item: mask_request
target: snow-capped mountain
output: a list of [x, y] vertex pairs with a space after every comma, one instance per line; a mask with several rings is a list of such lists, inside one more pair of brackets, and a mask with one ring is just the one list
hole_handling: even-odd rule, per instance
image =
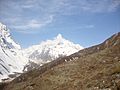
[[60, 34], [52, 40], [49, 40], [41, 42], [39, 45], [35, 45], [23, 50], [21, 49], [20, 45], [15, 42], [12, 38], [9, 32], [9, 30], [6, 26], [1, 23], [0, 24], [0, 82], [5, 79], [8, 78], [10, 78], [17, 73], [22, 73], [24, 71], [30, 70], [34, 68], [36, 68], [44, 64], [45, 63], [52, 61], [60, 57], [67, 56], [72, 54], [82, 49], [83, 49], [83, 47], [77, 44], [75, 44], [63, 38], [61, 34]]
[[18, 73], [22, 73], [22, 71], [27, 62], [27, 59], [23, 57], [22, 52], [21, 54], [21, 49], [20, 45], [15, 42], [12, 38], [9, 32], [9, 30], [6, 26], [1, 23], [0, 24], [0, 81], [5, 78], [9, 78], [9, 75], [12, 74]]
[[61, 57], [70, 55], [82, 49], [83, 49], [83, 47], [77, 44], [74, 44], [74, 43], [67, 40], [63, 38], [61, 34], [57, 34], [59, 35], [52, 40], [49, 40], [42, 42], [38, 45], [34, 45], [24, 50], [24, 54], [28, 59], [29, 57], [29, 60], [35, 63], [38, 63], [42, 65], [43, 64], [49, 62], [58, 58]]
[[1, 23], [0, 24], [0, 46], [5, 48], [14, 49], [21, 49], [20, 45], [13, 41], [13, 40], [9, 32], [9, 28], [8, 30], [7, 27]]

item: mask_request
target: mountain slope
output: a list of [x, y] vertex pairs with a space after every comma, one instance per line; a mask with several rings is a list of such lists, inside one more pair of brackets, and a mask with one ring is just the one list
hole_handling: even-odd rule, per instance
[[4, 90], [23, 90], [21, 89], [28, 90], [120, 90], [120, 33], [118, 33], [114, 35], [101, 44], [88, 48], [82, 50], [76, 53], [66, 57], [62, 58], [60, 58], [44, 65], [41, 67], [37, 69], [35, 69], [24, 74], [23, 74], [4, 87]]
[[24, 67], [25, 64], [26, 66], [27, 60], [28, 59], [23, 58], [20, 50], [21, 49], [20, 45], [15, 42], [12, 38], [9, 32], [9, 28], [8, 30], [7, 27], [1, 23], [0, 24], [0, 81], [3, 79], [9, 78], [9, 76], [10, 74], [21, 73]]

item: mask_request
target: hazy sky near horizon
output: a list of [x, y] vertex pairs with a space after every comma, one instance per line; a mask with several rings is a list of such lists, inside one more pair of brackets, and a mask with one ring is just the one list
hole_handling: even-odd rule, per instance
[[21, 44], [23, 48], [25, 48], [34, 44], [38, 44], [42, 41], [44, 40], [51, 39], [59, 34], [59, 33], [63, 35], [63, 37], [75, 43], [77, 43], [84, 47], [86, 47], [100, 43], [115, 33], [120, 32], [120, 0], [0, 0], [0, 22], [1, 22], [6, 25], [10, 30], [14, 39], [19, 43]]

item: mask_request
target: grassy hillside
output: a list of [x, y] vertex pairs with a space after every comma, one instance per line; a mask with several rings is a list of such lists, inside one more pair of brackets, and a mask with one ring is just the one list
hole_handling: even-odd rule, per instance
[[22, 75], [6, 85], [3, 90], [120, 90], [120, 33], [116, 34], [101, 44], [96, 46], [91, 47], [78, 52], [68, 57], [61, 58], [57, 60], [50, 63], [46, 64], [39, 68], [26, 73]]

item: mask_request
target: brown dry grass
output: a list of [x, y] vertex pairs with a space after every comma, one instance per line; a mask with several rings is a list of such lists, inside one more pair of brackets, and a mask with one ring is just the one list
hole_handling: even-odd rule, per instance
[[[111, 37], [114, 39], [110, 39], [111, 47], [110, 45], [108, 49], [104, 44], [102, 44], [102, 46], [98, 46], [90, 48], [79, 52], [66, 58], [67, 59], [68, 59], [74, 56], [78, 56], [81, 54], [83, 55], [78, 58], [78, 59], [72, 61], [64, 62], [63, 62], [65, 58], [62, 58], [61, 61], [55, 61], [49, 64], [44, 65], [41, 70], [37, 69], [33, 70], [25, 74], [24, 74], [17, 78], [12, 82], [5, 87], [4, 90], [120, 90], [120, 45], [120, 37], [118, 42], [118, 39], [117, 41], [117, 45], [114, 45], [112, 41], [111, 40], [115, 39], [115, 37]], [[96, 48], [97, 47], [101, 47], [102, 49], [98, 51]], [[92, 50], [94, 51], [89, 51]]]

